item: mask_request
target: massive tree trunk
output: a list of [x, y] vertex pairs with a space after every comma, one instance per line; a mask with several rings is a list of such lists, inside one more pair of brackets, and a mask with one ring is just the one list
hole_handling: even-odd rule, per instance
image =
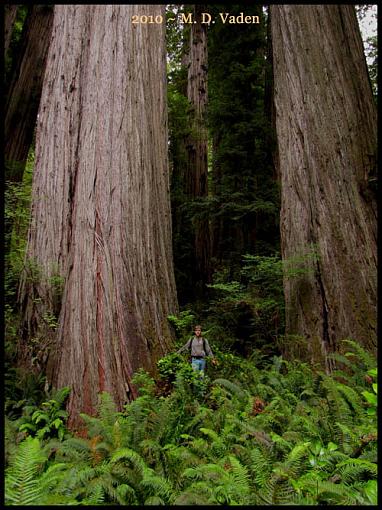
[[[187, 96], [192, 106], [192, 133], [187, 143], [188, 159], [186, 182], [186, 193], [192, 198], [202, 198], [208, 196], [208, 145], [206, 121], [207, 97], [207, 25], [201, 23], [201, 14], [203, 10], [203, 5], [194, 5], [193, 18], [194, 22], [191, 27]], [[196, 264], [194, 278], [194, 283], [206, 283], [210, 281], [210, 236], [208, 216], [202, 215], [196, 215], [194, 219], [195, 239], [195, 260]]]
[[[111, 392], [119, 406], [136, 395], [130, 378], [141, 367], [154, 374], [157, 360], [171, 348], [172, 338], [167, 319], [168, 314], [176, 313], [177, 305], [172, 263], [171, 226], [167, 148], [166, 64], [165, 56], [164, 24], [131, 24], [133, 14], [165, 17], [163, 5], [56, 5], [53, 32], [39, 114], [36, 147], [36, 164], [33, 187], [32, 216], [27, 254], [31, 276], [25, 275], [20, 291], [24, 320], [24, 336], [29, 339], [40, 335], [50, 311], [59, 313], [59, 326], [53, 334], [47, 372], [55, 387], [70, 386], [70, 425], [77, 425], [79, 411], [93, 413], [99, 391]], [[57, 295], [57, 286], [62, 286], [62, 295]], [[21, 347], [28, 351], [26, 340]]]
[[4, 57], [6, 57], [9, 48], [12, 35], [13, 28], [16, 18], [17, 13], [18, 5], [7, 4], [4, 8]]
[[308, 272], [300, 277], [286, 278], [285, 283], [287, 334], [304, 335], [312, 360], [325, 359], [328, 371], [331, 367], [326, 353], [336, 350], [339, 340], [351, 337], [370, 350], [376, 350], [376, 242], [377, 230], [375, 198], [369, 184], [369, 177], [375, 169], [376, 143], [376, 113], [354, 5], [311, 5], [307, 6], [271, 5], [276, 118], [282, 193], [281, 225], [282, 255], [285, 260], [305, 253], [314, 247], [318, 258], [306, 258], [305, 267]]
[[6, 176], [8, 180], [21, 183], [30, 146], [32, 142], [41, 93], [46, 61], [52, 29], [53, 15], [53, 7], [49, 5], [33, 5], [28, 13], [23, 30], [22, 39], [13, 72], [7, 95], [5, 107], [5, 138], [4, 153], [7, 171]]

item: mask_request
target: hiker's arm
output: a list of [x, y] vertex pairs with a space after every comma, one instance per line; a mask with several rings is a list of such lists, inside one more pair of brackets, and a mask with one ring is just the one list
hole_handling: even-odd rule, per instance
[[186, 343], [186, 344], [181, 347], [177, 352], [176, 350], [176, 353], [180, 353], [190, 348], [191, 343], [192, 339], [191, 337]]
[[209, 340], [205, 339], [205, 343], [206, 351], [207, 356], [209, 356], [213, 357], [213, 354], [208, 341]]

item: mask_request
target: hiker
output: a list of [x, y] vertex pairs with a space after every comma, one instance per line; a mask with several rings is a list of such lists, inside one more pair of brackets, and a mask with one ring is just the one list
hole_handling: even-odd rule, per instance
[[207, 339], [202, 337], [202, 329], [200, 325], [196, 325], [194, 330], [195, 336], [191, 337], [184, 346], [181, 347], [176, 353], [180, 353], [186, 350], [189, 350], [191, 354], [191, 358], [192, 368], [197, 371], [204, 373], [206, 362], [205, 358], [208, 356], [212, 356], [212, 362], [215, 366], [218, 362], [213, 357], [213, 354]]

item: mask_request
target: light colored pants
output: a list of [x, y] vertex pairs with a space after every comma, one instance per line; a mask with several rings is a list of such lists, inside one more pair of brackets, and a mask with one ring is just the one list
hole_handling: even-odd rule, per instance
[[204, 372], [206, 361], [204, 358], [198, 358], [192, 357], [191, 361], [192, 365], [192, 367], [194, 370]]

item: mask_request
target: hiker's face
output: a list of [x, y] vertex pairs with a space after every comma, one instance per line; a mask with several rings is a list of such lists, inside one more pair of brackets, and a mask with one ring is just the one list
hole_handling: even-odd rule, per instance
[[195, 335], [199, 337], [201, 334], [201, 329], [195, 329]]

